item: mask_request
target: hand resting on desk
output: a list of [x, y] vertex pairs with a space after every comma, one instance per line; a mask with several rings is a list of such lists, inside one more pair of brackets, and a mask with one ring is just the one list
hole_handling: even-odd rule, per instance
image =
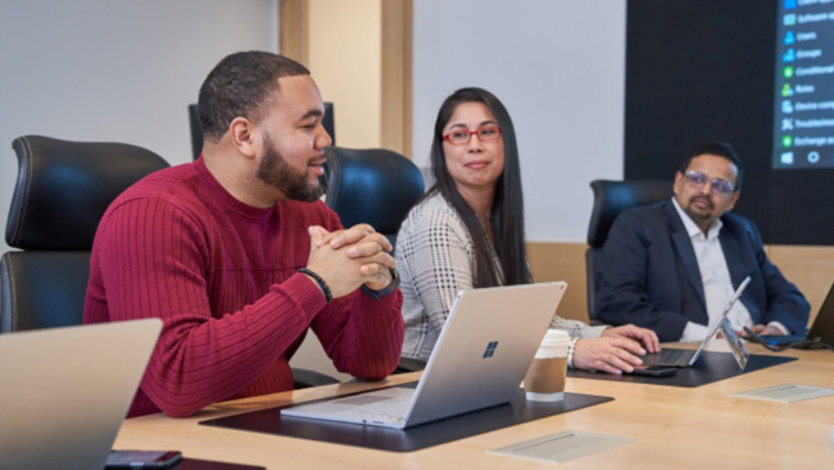
[[[774, 326], [770, 326], [761, 324], [757, 324], [749, 327], [753, 332], [759, 335], [764, 336], [784, 336], [787, 334], [778, 328]], [[744, 337], [748, 336], [748, 333], [742, 329], [736, 330], [736, 332], [740, 337]], [[716, 338], [720, 339], [724, 337], [720, 330], [716, 334]]]
[[[751, 325], [750, 329], [754, 332], [759, 335], [773, 335], [771, 336], [780, 335], [785, 335], [785, 333], [778, 328], [774, 326], [759, 324]], [[740, 330], [736, 332], [743, 337], [747, 335], [746, 331]]]
[[653, 331], [629, 324], [624, 326], [608, 328], [604, 330], [600, 338], [578, 340], [575, 349], [574, 366], [581, 369], [596, 370], [614, 374], [631, 373], [636, 366], [642, 365], [642, 360], [637, 356], [660, 351], [659, 339]]

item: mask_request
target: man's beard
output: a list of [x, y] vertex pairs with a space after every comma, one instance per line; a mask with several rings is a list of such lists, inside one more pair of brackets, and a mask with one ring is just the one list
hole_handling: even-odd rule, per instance
[[[701, 221], [709, 220], [712, 216], [715, 206], [714, 202], [710, 198], [702, 196], [695, 196], [690, 199], [688, 205], [684, 208], [684, 212], [688, 214], [692, 220], [703, 220]], [[702, 199], [707, 202], [708, 206], [708, 210], [705, 212], [696, 212], [693, 207], [694, 203], [696, 199]]]
[[267, 184], [280, 190], [287, 198], [298, 201], [311, 202], [315, 201], [324, 193], [324, 189], [320, 183], [312, 187], [308, 182], [307, 171], [301, 172], [295, 171], [279, 152], [275, 148], [267, 134], [264, 138], [265, 154], [258, 168], [256, 176]]

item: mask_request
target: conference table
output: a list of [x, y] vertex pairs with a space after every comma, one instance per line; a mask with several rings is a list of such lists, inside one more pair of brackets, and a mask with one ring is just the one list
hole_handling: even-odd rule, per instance
[[[834, 389], [834, 353], [827, 350], [790, 350], [774, 354], [757, 345], [750, 345], [751, 354], [791, 356], [799, 359], [696, 387], [680, 387], [572, 377], [568, 379], [567, 392], [614, 397], [612, 401], [409, 452], [393, 452], [200, 424], [200, 421], [418, 380], [420, 372], [392, 375], [383, 383], [351, 382], [273, 394], [215, 404], [186, 419], [172, 419], [161, 413], [125, 420], [114, 444], [115, 449], [180, 450], [186, 458], [246, 464], [268, 468], [327, 468], [350, 469], [401, 468], [520, 468], [609, 469], [630, 468], [719, 469], [834, 468], [834, 395], [788, 403], [737, 397], [736, 393], [785, 384], [791, 384]], [[557, 464], [493, 454], [489, 451], [567, 431], [610, 435], [633, 439], [627, 443]]]

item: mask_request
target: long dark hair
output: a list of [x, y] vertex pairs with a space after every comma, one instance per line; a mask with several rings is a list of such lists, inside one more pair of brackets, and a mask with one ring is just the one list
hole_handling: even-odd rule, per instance
[[439, 191], [451, 204], [460, 216], [474, 244], [477, 270], [474, 277], [475, 287], [487, 287], [500, 285], [500, 278], [491, 260], [488, 238], [476, 214], [459, 193], [446, 164], [443, 148], [443, 131], [459, 103], [479, 102], [484, 104], [496, 120], [501, 130], [504, 144], [505, 161], [503, 173], [497, 182], [490, 220], [496, 251], [503, 268], [503, 276], [506, 285], [532, 283], [532, 277], [528, 268], [525, 244], [523, 200], [518, 150], [513, 124], [509, 114], [501, 102], [489, 91], [479, 88], [471, 87], [457, 90], [443, 102], [437, 116], [430, 156], [432, 171], [436, 183], [427, 193], [425, 197]]

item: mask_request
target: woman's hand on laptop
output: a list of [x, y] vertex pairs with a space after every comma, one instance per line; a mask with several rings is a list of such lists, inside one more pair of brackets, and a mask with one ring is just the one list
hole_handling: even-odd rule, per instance
[[614, 374], [629, 373], [633, 372], [634, 367], [642, 365], [642, 361], [638, 356], [647, 353], [638, 342], [626, 337], [601, 337], [590, 339], [582, 339], [576, 342], [573, 363], [574, 367], [589, 370], [596, 370]]
[[600, 336], [607, 337], [617, 338], [617, 337], [633, 339], [641, 343], [648, 353], [656, 353], [660, 351], [660, 342], [655, 332], [649, 329], [638, 327], [632, 324], [629, 324], [617, 327], [611, 327], [604, 330]]

